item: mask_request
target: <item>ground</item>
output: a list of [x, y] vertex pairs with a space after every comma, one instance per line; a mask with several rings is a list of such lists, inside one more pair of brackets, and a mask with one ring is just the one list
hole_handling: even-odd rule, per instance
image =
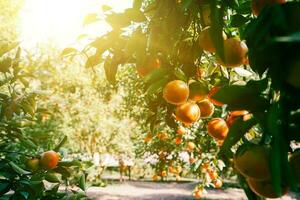
[[[178, 183], [174, 182], [168, 183], [162, 183], [138, 181], [127, 181], [122, 183], [115, 182], [105, 187], [90, 187], [87, 192], [88, 196], [93, 200], [158, 200], [189, 200], [193, 199], [191, 192], [196, 184], [195, 182], [190, 182]], [[247, 199], [242, 189], [234, 188], [228, 188], [220, 190], [207, 189], [207, 194], [205, 194], [203, 199], [218, 200], [242, 200]], [[294, 194], [289, 194], [279, 199], [283, 200], [295, 200], [300, 197]]]

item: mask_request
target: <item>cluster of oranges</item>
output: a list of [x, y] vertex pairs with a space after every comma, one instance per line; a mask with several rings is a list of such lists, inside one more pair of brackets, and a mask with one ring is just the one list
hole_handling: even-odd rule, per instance
[[56, 167], [60, 158], [59, 154], [54, 151], [50, 150], [52, 151], [47, 151], [41, 154], [40, 158], [33, 158], [29, 160], [28, 160], [26, 164], [28, 169], [32, 171], [36, 171], [41, 167], [44, 169], [48, 170], [53, 169]]
[[[281, 194], [276, 193], [272, 185], [271, 180], [271, 174], [269, 162], [270, 149], [266, 146], [256, 145], [250, 145], [247, 149], [240, 151], [238, 150], [235, 156], [234, 161], [234, 165], [237, 171], [245, 177], [248, 184], [251, 190], [258, 195], [265, 198], [278, 198], [284, 195], [288, 192], [288, 187], [283, 183], [281, 186]], [[300, 158], [300, 153], [298, 152], [290, 155], [289, 163], [296, 177], [298, 185], [300, 185], [300, 172], [299, 168]]]

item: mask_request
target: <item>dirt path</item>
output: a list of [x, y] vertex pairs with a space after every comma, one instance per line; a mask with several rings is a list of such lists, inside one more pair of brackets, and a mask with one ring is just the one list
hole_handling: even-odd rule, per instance
[[[88, 189], [87, 193], [89, 197], [93, 200], [157, 200], [189, 200], [193, 199], [191, 193], [196, 183], [164, 183], [142, 182], [126, 182], [124, 183], [116, 183], [103, 188], [96, 187], [92, 187]], [[207, 194], [205, 194], [204, 199], [217, 200], [245, 200], [247, 199], [243, 191], [243, 190], [235, 188], [228, 188], [223, 190], [217, 190], [211, 189], [207, 190]], [[299, 199], [299, 195], [297, 198], [293, 193], [289, 195], [279, 199], [284, 200], [294, 200]]]

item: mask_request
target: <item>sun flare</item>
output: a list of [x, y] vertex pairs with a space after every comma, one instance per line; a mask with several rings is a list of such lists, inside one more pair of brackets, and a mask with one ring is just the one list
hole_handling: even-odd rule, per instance
[[110, 26], [103, 21], [103, 20], [97, 23], [97, 27], [84, 27], [82, 23], [85, 16], [90, 13], [101, 13], [101, 9], [102, 5], [109, 5], [115, 12], [121, 11], [131, 6], [133, 0], [26, 0], [20, 15], [20, 39], [24, 48], [33, 48], [46, 43], [58, 47], [63, 47], [73, 42], [75, 42], [78, 35], [83, 34], [100, 35], [110, 30]]

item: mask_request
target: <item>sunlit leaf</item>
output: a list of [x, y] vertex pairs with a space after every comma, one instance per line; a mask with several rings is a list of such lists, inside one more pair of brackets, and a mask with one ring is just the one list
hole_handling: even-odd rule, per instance
[[91, 13], [86, 16], [85, 17], [83, 21], [83, 25], [88, 25], [92, 23], [97, 22], [99, 20], [98, 16], [99, 15], [95, 13]]

